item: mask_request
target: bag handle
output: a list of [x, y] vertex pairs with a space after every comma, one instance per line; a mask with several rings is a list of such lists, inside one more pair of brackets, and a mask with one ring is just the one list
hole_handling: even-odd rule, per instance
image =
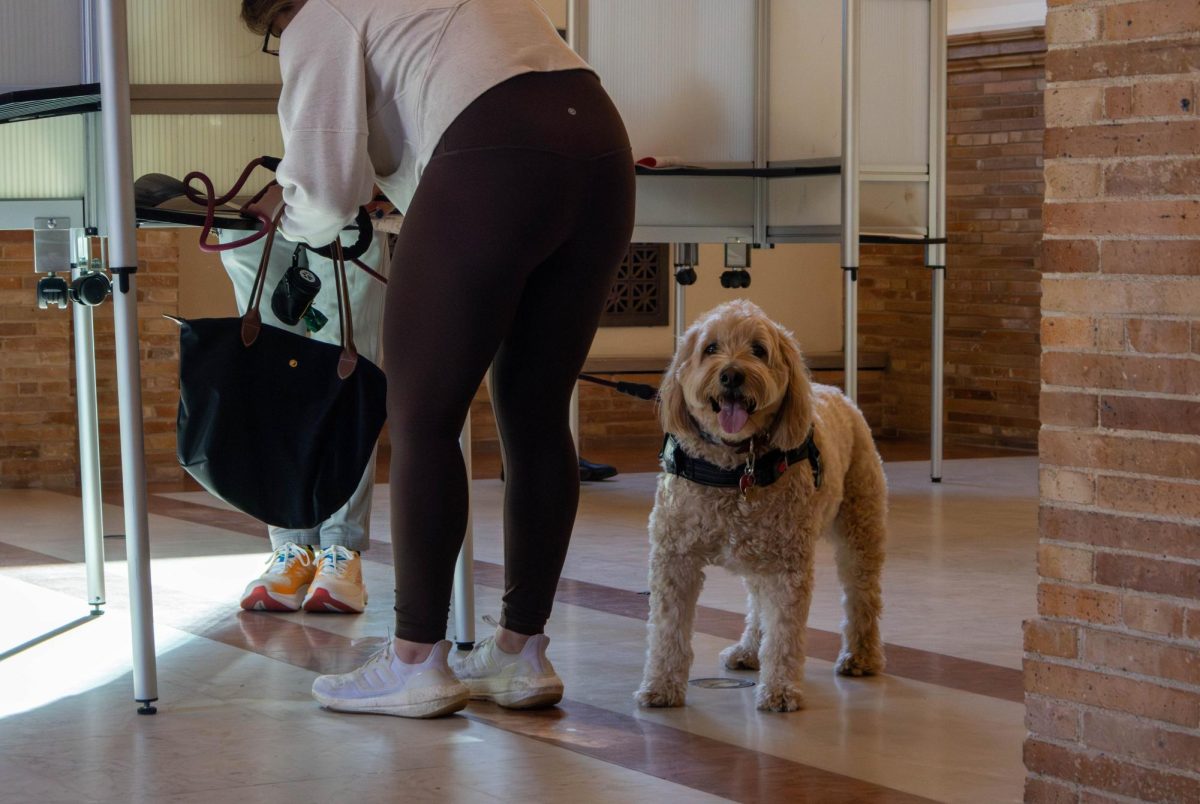
[[[205, 207], [205, 219], [201, 229], [199, 246], [203, 252], [219, 252], [239, 248], [250, 244], [265, 236], [272, 223], [266, 216], [256, 215], [263, 227], [246, 237], [224, 244], [209, 243], [208, 239], [215, 222], [215, 208], [226, 203], [233, 199], [247, 181], [256, 167], [261, 166], [274, 170], [269, 157], [261, 157], [248, 163], [230, 191], [224, 195], [218, 197], [211, 179], [201, 171], [193, 171], [184, 176], [185, 195], [192, 202]], [[203, 194], [192, 187], [192, 181], [199, 181], [204, 187]], [[271, 182], [251, 200], [256, 202], [274, 182]]]
[[343, 350], [338, 365], [338, 375], [340, 379], [345, 380], [352, 375], [359, 361], [353, 338], [353, 327], [351, 306], [349, 300], [348, 284], [346, 274], [344, 252], [339, 238], [334, 240], [330, 247], [333, 257], [335, 278], [338, 294], [338, 309], [341, 325]]
[[[338, 363], [337, 375], [343, 380], [351, 376], [357, 367], [358, 355], [353, 338], [353, 323], [346, 274], [344, 253], [339, 238], [332, 245], [334, 272], [339, 319], [341, 326], [342, 353]], [[259, 309], [266, 282], [266, 276], [276, 231], [283, 212], [282, 208], [266, 230], [266, 239], [251, 291], [248, 307], [242, 318], [241, 337], [244, 346], [249, 347], [255, 342], [263, 326]]]
[[260, 257], [260, 261], [251, 290], [247, 309], [242, 317], [241, 338], [244, 346], [249, 347], [254, 343], [261, 329], [262, 321], [259, 309], [262, 295], [266, 280], [266, 275], [277, 227], [282, 217], [283, 209], [280, 209], [275, 218], [269, 222], [264, 228], [266, 235], [265, 244]]

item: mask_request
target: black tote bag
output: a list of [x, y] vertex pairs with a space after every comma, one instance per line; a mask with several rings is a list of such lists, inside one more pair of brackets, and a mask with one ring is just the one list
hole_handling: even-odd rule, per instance
[[239, 318], [181, 320], [180, 397], [177, 426], [178, 459], [185, 470], [213, 495], [267, 524], [296, 529], [315, 527], [346, 504], [361, 480], [385, 419], [386, 380], [380, 369], [356, 353], [341, 244], [333, 249], [342, 345], [323, 343], [262, 323], [259, 309], [274, 230], [269, 233], [246, 314]]

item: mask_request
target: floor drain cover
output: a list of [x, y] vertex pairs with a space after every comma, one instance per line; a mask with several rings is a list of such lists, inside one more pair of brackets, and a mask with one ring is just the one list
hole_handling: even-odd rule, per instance
[[689, 684], [697, 687], [709, 689], [732, 689], [745, 688], [754, 686], [755, 682], [747, 679], [729, 678], [718, 678], [701, 678], [690, 680]]

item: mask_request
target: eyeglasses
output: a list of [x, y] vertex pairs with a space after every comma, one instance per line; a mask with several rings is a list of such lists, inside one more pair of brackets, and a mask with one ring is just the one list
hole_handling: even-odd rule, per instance
[[271, 41], [272, 37], [279, 39], [279, 36], [273, 32], [273, 23], [269, 25], [265, 34], [262, 48], [262, 52], [265, 54], [277, 57], [279, 56], [279, 51], [278, 46], [271, 48]]

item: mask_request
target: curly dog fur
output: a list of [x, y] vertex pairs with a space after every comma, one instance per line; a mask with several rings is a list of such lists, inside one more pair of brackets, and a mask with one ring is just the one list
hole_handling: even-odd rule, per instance
[[655, 707], [681, 706], [685, 701], [695, 609], [707, 564], [721, 565], [743, 577], [750, 597], [745, 629], [740, 641], [720, 654], [727, 669], [761, 669], [755, 700], [759, 709], [783, 712], [801, 709], [805, 635], [812, 590], [815, 542], [824, 533], [834, 541], [845, 614], [841, 652], [835, 670], [850, 677], [880, 673], [885, 663], [879, 628], [887, 491], [881, 462], [862, 414], [837, 388], [813, 384], [795, 338], [751, 303], [740, 300], [721, 305], [697, 321], [685, 335], [660, 387], [660, 421], [689, 455], [731, 470], [745, 465], [749, 448], [758, 454], [801, 447], [812, 428], [825, 473], [819, 489], [806, 462], [794, 465], [770, 487], [752, 489], [744, 498], [737, 488], [708, 487], [665, 472], [659, 475], [655, 504], [649, 521], [651, 607], [644, 679], [635, 696], [640, 705]]

